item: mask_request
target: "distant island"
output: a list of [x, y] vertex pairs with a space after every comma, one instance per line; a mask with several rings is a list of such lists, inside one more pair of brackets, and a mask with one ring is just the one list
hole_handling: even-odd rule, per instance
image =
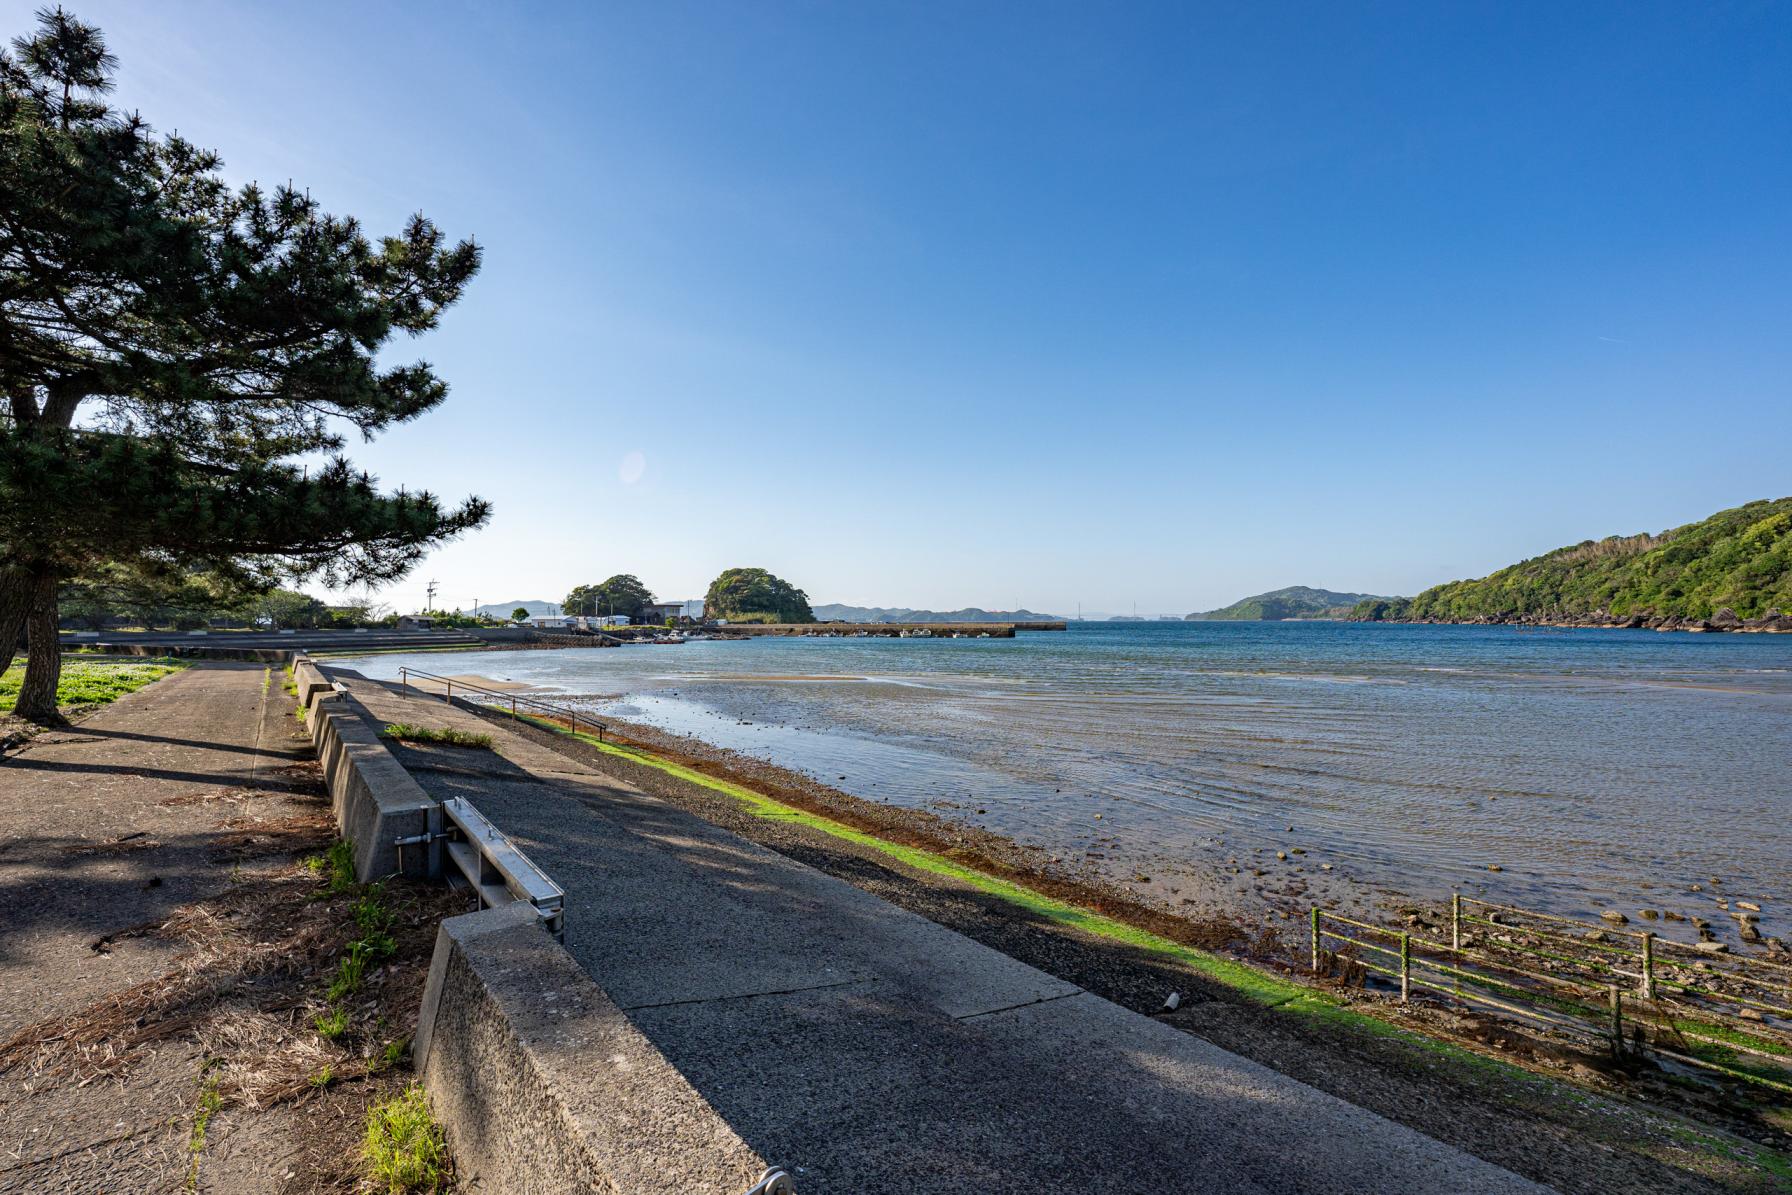
[[1276, 621], [1292, 619], [1348, 619], [1360, 605], [1367, 603], [1385, 603], [1404, 600], [1365, 594], [1332, 591], [1304, 586], [1294, 586], [1242, 599], [1231, 605], [1217, 610], [1187, 614], [1187, 621]]
[[922, 609], [862, 607], [831, 603], [814, 606], [813, 611], [815, 618], [821, 621], [839, 621], [859, 623], [993, 623], [1059, 621], [1060, 616], [1033, 612], [1025, 609], [1010, 611], [992, 611], [974, 607], [942, 612]]
[[1756, 501], [1671, 530], [1583, 541], [1513, 565], [1476, 580], [1459, 580], [1430, 588], [1411, 599], [1364, 598], [1350, 614], [1358, 621], [1458, 623], [1518, 623], [1543, 625], [1644, 627], [1663, 630], [1792, 632], [1792, 542], [1792, 498]]

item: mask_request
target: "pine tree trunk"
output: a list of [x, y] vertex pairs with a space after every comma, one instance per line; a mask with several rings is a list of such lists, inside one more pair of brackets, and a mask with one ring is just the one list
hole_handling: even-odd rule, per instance
[[58, 606], [56, 577], [47, 574], [39, 580], [36, 597], [27, 621], [29, 652], [26, 671], [14, 711], [18, 716], [41, 725], [56, 725], [62, 722], [57, 700], [61, 663], [61, 645], [58, 633]]
[[0, 565], [0, 676], [8, 670], [16, 654], [23, 635], [27, 618], [36, 599], [38, 589], [37, 578], [27, 566], [19, 564]]

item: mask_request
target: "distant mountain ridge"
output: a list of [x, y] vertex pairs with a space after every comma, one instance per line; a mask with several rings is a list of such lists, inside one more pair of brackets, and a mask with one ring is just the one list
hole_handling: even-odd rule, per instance
[[1411, 599], [1370, 599], [1359, 606], [1354, 616], [1365, 621], [1536, 624], [1647, 627], [1660, 629], [1792, 631], [1792, 497], [1751, 502], [1666, 531], [1583, 541], [1512, 565], [1479, 579], [1454, 581], [1430, 588]]
[[1365, 594], [1333, 591], [1304, 586], [1293, 586], [1242, 599], [1232, 605], [1212, 611], [1192, 613], [1185, 617], [1190, 621], [1275, 621], [1293, 619], [1345, 618], [1362, 602], [1391, 602], [1397, 599]]
[[482, 604], [473, 612], [497, 619], [508, 620], [515, 609], [521, 607], [527, 610], [531, 617], [558, 616], [561, 612], [561, 607], [558, 603], [540, 600], [517, 600]]
[[1059, 620], [1060, 616], [1038, 613], [1023, 609], [1012, 611], [992, 611], [974, 607], [951, 611], [937, 611], [907, 608], [888, 608], [862, 607], [833, 603], [813, 606], [813, 612], [817, 620], [876, 623], [1030, 622]]

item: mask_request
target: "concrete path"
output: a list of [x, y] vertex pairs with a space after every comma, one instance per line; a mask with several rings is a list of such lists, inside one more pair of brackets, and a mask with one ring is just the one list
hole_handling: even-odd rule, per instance
[[[281, 697], [278, 669], [270, 677], [263, 665], [203, 665], [165, 678], [104, 708], [68, 730], [43, 734], [0, 761], [0, 1041], [35, 1022], [71, 1012], [165, 972], [177, 944], [130, 930], [160, 924], [180, 905], [216, 893], [230, 883], [231, 863], [217, 852], [240, 834], [218, 824], [231, 814], [274, 818], [288, 813], [281, 770], [309, 756], [308, 743]], [[128, 1083], [104, 1081], [82, 1088], [52, 1080], [35, 1083], [16, 1075], [0, 1086], [0, 1191], [143, 1191], [176, 1189], [188, 1167], [186, 1139], [202, 1063], [196, 1046], [172, 1039], [132, 1071]]]
[[751, 1146], [794, 1173], [801, 1195], [1086, 1192], [1536, 1192], [1545, 1188], [1146, 1017], [1139, 1016], [786, 858], [459, 709], [350, 676], [351, 690], [377, 718], [493, 732], [499, 752], [402, 747], [400, 756], [432, 796], [467, 796], [567, 890], [567, 946], [595, 980]]

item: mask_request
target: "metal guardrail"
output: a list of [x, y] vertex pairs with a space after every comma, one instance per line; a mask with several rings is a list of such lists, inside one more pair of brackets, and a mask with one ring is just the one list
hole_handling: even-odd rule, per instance
[[[1311, 968], [1316, 975], [1331, 971], [1335, 962], [1398, 982], [1401, 1001], [1409, 1000], [1415, 987], [1572, 1036], [1609, 1044], [1615, 1052], [1642, 1048], [1684, 1064], [1718, 1072], [1784, 1092], [1792, 1092], [1792, 1083], [1742, 1066], [1751, 1058], [1792, 1069], [1792, 1028], [1767, 1020], [1792, 1021], [1792, 1002], [1766, 1003], [1768, 992], [1791, 994], [1792, 967], [1763, 960], [1709, 952], [1647, 932], [1626, 931], [1459, 896], [1452, 901], [1449, 943], [1311, 908]], [[1501, 912], [1582, 930], [1581, 937], [1497, 919]], [[1684, 962], [1662, 960], [1662, 950], [1697, 955]], [[1474, 937], [1473, 926], [1486, 926], [1502, 935]], [[1745, 986], [1746, 994], [1720, 990], [1724, 983]], [[1635, 958], [1635, 971], [1618, 965]]]
[[[464, 681], [436, 675], [406, 666], [400, 666], [401, 691], [408, 697], [412, 676], [445, 685], [444, 701], [452, 704], [456, 686], [466, 693], [489, 699], [501, 712], [506, 704], [513, 719], [519, 718], [519, 705], [540, 710], [553, 717], [568, 719], [573, 732], [578, 733], [580, 719], [576, 711], [534, 698], [494, 690]], [[584, 721], [602, 739], [607, 728], [604, 724], [587, 716]], [[420, 686], [418, 692], [426, 692]]]

